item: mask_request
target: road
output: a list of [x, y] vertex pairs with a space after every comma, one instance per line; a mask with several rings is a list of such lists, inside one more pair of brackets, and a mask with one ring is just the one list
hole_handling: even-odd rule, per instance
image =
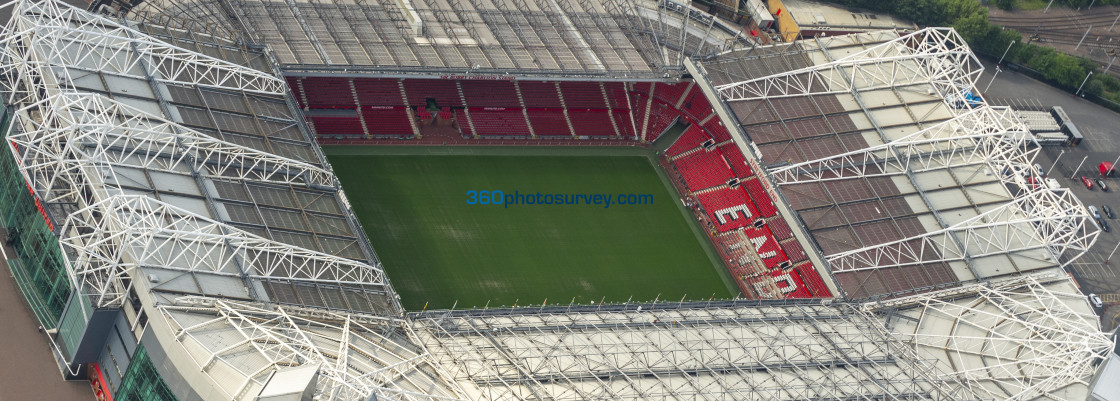
[[[1036, 161], [1065, 187], [1070, 188], [1086, 205], [1110, 205], [1120, 215], [1120, 176], [1104, 179], [1111, 190], [1105, 192], [1096, 188], [1089, 190], [1079, 180], [1080, 176], [1098, 177], [1097, 165], [1104, 161], [1113, 162], [1120, 154], [1120, 115], [1083, 99], [1011, 71], [1002, 71], [984, 95], [991, 104], [1008, 105], [1018, 108], [1062, 106], [1086, 138], [1078, 147], [1046, 147], [1040, 152]], [[1120, 244], [1120, 219], [1107, 219], [1113, 231], [1101, 233], [1094, 247], [1082, 257], [1071, 264], [1067, 269], [1074, 277], [1085, 294], [1094, 293], [1100, 295], [1106, 302], [1101, 324], [1107, 331], [1115, 328], [1120, 321], [1120, 251], [1109, 260], [1110, 253]], [[986, 64], [986, 69], [977, 86], [983, 90], [991, 79], [992, 65]], [[1083, 159], [1085, 163], [1078, 169]]]
[[[0, 364], [0, 401], [47, 400], [93, 400], [93, 395], [90, 384], [84, 381], [64, 381], [58, 367], [54, 361], [47, 337], [38, 331], [38, 322], [23, 298], [7, 265], [5, 256], [5, 262], [0, 264], [0, 310], [0, 337], [0, 349], [4, 356], [4, 363]], [[3, 255], [15, 255], [11, 248], [6, 248]]]

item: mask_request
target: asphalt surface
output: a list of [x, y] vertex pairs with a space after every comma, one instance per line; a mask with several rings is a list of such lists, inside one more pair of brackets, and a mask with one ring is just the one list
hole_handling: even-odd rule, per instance
[[[1087, 189], [1080, 181], [1081, 176], [1099, 178], [1098, 165], [1102, 162], [1115, 162], [1120, 155], [1120, 114], [1027, 77], [1005, 69], [983, 95], [992, 104], [1011, 105], [1015, 108], [1043, 107], [1046, 111], [1052, 106], [1062, 106], [1086, 139], [1077, 147], [1044, 147], [1035, 161], [1064, 187], [1068, 187], [1087, 205], [1109, 205], [1120, 216], [1120, 175], [1103, 179], [1109, 187], [1109, 191], [1101, 191], [1096, 184], [1093, 189]], [[1102, 314], [1102, 328], [1112, 331], [1120, 322], [1120, 250], [1112, 255], [1120, 241], [1120, 219], [1106, 219], [1112, 232], [1101, 232], [1096, 244], [1083, 256], [1066, 268], [1073, 276], [1084, 294], [1098, 294], [1106, 304]], [[986, 64], [986, 70], [976, 86], [983, 90], [992, 78], [992, 64]]]
[[[94, 396], [90, 384], [85, 380], [65, 381], [54, 358], [46, 335], [38, 331], [39, 324], [19, 290], [6, 262], [7, 255], [15, 256], [14, 251], [0, 242], [0, 247], [4, 247], [0, 264], [0, 323], [0, 353], [3, 357], [0, 367], [0, 401], [42, 400], [47, 401], [94, 400]], [[11, 14], [11, 7], [0, 8], [0, 23], [6, 24]], [[82, 0], [64, 0], [70, 4], [83, 8], [88, 4]]]
[[[58, 366], [54, 361], [48, 340], [45, 334], [38, 332], [38, 322], [18, 289], [5, 258], [0, 270], [0, 323], [0, 353], [4, 356], [0, 365], [0, 401], [52, 400], [90, 400], [94, 398], [90, 384], [85, 381], [64, 381]], [[14, 256], [14, 252], [9, 248], [4, 250], [5, 254]]]

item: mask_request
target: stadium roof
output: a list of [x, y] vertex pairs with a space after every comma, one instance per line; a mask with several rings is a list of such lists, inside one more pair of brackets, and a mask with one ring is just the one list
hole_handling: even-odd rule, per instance
[[699, 62], [694, 75], [710, 82], [710, 90], [725, 101], [724, 117], [741, 127], [743, 152], [765, 166], [790, 216], [797, 215], [796, 229], [809, 234], [818, 258], [848, 296], [858, 298], [956, 285], [960, 282], [1016, 274], [1070, 263], [1093, 243], [1099, 231], [1080, 202], [1066, 190], [1053, 191], [1024, 181], [1023, 175], [1034, 175], [1033, 158], [1037, 152], [1027, 128], [1006, 108], [988, 106], [972, 89], [981, 67], [962, 39], [950, 29], [929, 28], [906, 35], [885, 31], [802, 41], [794, 44], [731, 51], [712, 60]]
[[739, 29], [681, 2], [642, 0], [589, 1], [585, 0], [412, 0], [368, 2], [360, 0], [321, 1], [317, 0], [275, 1], [249, 0], [156, 0], [144, 3], [133, 12], [136, 16], [192, 15], [227, 32], [246, 32], [252, 42], [265, 44], [271, 49], [287, 74], [306, 75], [325, 74], [400, 75], [468, 75], [560, 78], [569, 77], [597, 77], [603, 79], [662, 79], [679, 75], [684, 57], [719, 53], [735, 43], [749, 43]]
[[70, 260], [81, 291], [91, 296], [96, 307], [119, 306], [134, 281], [127, 276], [144, 277], [159, 300], [184, 293], [392, 314], [399, 308], [377, 261], [340, 192], [337, 181], [314, 146], [281, 78], [169, 45], [135, 30], [54, 2], [19, 3], [2, 47], [3, 67], [14, 79], [6, 83], [7, 103], [16, 107], [8, 143], [33, 192], [41, 199]]
[[889, 303], [767, 302], [674, 303], [430, 312], [412, 315], [418, 338], [472, 400], [508, 399], [611, 400], [652, 399], [883, 400], [1079, 399], [1087, 394], [1086, 381], [1111, 350], [1110, 334], [1101, 332], [1092, 308], [1060, 270], [1041, 274], [930, 293]]
[[[133, 27], [53, 0], [9, 2], [14, 15], [0, 36], [0, 88], [13, 116], [5, 138], [32, 193], [43, 203], [65, 255], [68, 275], [83, 313], [120, 307], [152, 354], [163, 355], [157, 370], [166, 381], [177, 377], [176, 395], [208, 400], [255, 400], [259, 394], [287, 394], [312, 386], [317, 400], [408, 400], [516, 398], [582, 399], [593, 395], [621, 399], [649, 396], [732, 399], [749, 393], [773, 398], [906, 399], [1017, 399], [1080, 394], [1095, 364], [1112, 346], [1066, 276], [1056, 271], [866, 304], [830, 300], [695, 302], [463, 311], [437, 311], [401, 316], [395, 295], [354, 219], [334, 176], [311, 140], [284, 82], [269, 70], [248, 67], [268, 60], [230, 41], [198, 42], [210, 31], [170, 29], [149, 22]], [[353, 242], [356, 252], [327, 248], [325, 239]], [[187, 47], [175, 46], [144, 32], [162, 32]], [[203, 49], [233, 58], [237, 63], [205, 55]]]

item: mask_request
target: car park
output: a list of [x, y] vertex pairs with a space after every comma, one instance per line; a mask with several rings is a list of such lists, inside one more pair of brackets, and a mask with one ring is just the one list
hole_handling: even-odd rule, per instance
[[1103, 191], [1107, 192], [1109, 188], [1108, 186], [1102, 179], [1098, 178], [1096, 181], [1097, 186]]
[[1092, 190], [1094, 184], [1093, 183], [1089, 178], [1085, 176], [1081, 176], [1081, 180], [1084, 185], [1085, 185], [1087, 189]]

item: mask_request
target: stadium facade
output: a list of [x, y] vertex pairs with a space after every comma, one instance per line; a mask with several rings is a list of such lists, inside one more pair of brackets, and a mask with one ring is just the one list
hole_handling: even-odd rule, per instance
[[[54, 1], [17, 0], [5, 6], [13, 14], [0, 37], [5, 149], [0, 152], [0, 213], [16, 258], [7, 261], [28, 303], [46, 329], [65, 379], [89, 379], [103, 399], [183, 400], [846, 399], [1016, 400], [1088, 398], [1088, 381], [1112, 351], [1113, 340], [1063, 269], [1093, 244], [1098, 231], [1084, 207], [1069, 191], [1038, 188], [1020, 178], [1034, 163], [1030, 137], [1008, 110], [989, 106], [973, 90], [980, 67], [962, 39], [949, 29], [871, 33], [764, 47], [708, 15], [681, 3], [632, 1], [584, 2], [286, 2], [239, 1], [144, 3], [124, 13], [95, 14]], [[699, 127], [678, 139], [664, 161], [680, 173], [680, 185], [703, 202], [723, 202], [710, 216], [749, 300], [405, 312], [315, 140], [335, 136], [322, 121], [357, 120], [356, 136], [373, 137], [366, 119], [386, 109], [411, 114], [410, 92], [462, 114], [470, 136], [483, 137], [488, 110], [524, 117], [528, 141], [537, 138], [532, 119], [548, 113], [570, 125], [566, 135], [579, 141], [572, 116], [600, 115], [620, 143], [653, 141], [675, 120]], [[506, 74], [493, 87], [509, 85], [521, 104], [532, 82], [551, 82], [560, 107], [470, 106], [463, 82]], [[384, 81], [401, 99], [363, 109], [357, 86]], [[327, 106], [305, 84], [311, 78], [319, 90], [341, 81], [352, 99]], [[688, 173], [710, 161], [727, 169]], [[406, 126], [418, 137], [422, 128], [410, 117]], [[602, 99], [574, 96], [598, 89]], [[741, 188], [736, 196], [704, 197]], [[602, 108], [574, 105], [602, 100]]]

